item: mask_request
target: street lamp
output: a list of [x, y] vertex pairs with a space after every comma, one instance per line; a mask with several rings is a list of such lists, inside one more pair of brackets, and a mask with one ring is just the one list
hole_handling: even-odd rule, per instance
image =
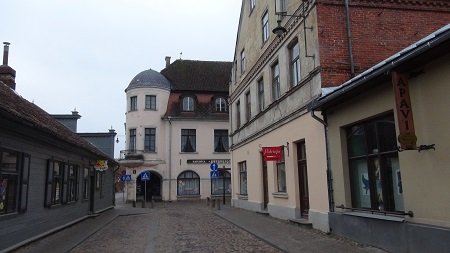
[[281, 25], [281, 21], [282, 17], [288, 16], [291, 17], [305, 18], [306, 16], [306, 10], [308, 10], [310, 3], [311, 0], [302, 0], [302, 14], [298, 15], [287, 14], [286, 7], [286, 0], [275, 0], [275, 14], [278, 15], [277, 26], [272, 31], [273, 33], [277, 35], [277, 37], [281, 37], [287, 30], [286, 28]]

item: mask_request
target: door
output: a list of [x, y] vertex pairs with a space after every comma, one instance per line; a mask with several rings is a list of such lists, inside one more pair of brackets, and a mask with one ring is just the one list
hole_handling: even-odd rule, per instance
[[268, 190], [268, 184], [267, 167], [267, 162], [265, 161], [264, 160], [262, 156], [261, 155], [262, 161], [263, 181], [263, 206], [264, 210], [267, 210], [267, 206], [269, 201]]
[[307, 169], [306, 150], [305, 143], [306, 142], [302, 141], [298, 143], [297, 144], [297, 156], [298, 162], [299, 190], [300, 190], [299, 194], [300, 198], [300, 207], [301, 217], [305, 217], [306, 218], [308, 217], [309, 209], [309, 199], [308, 180]]

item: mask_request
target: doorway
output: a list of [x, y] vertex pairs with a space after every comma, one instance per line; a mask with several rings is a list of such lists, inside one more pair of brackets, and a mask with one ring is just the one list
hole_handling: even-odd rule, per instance
[[302, 218], [307, 218], [309, 213], [309, 195], [307, 166], [306, 153], [305, 140], [296, 143], [297, 147], [297, 155], [298, 175], [300, 203], [300, 214]]
[[[146, 201], [151, 201], [152, 199], [156, 201], [160, 201], [162, 199], [161, 190], [161, 176], [159, 173], [152, 171], [148, 171], [150, 174], [150, 180], [145, 181], [141, 180], [142, 174], [143, 175], [142, 171], [141, 174], [137, 177], [136, 184], [136, 197], [142, 199], [143, 199], [146, 194]], [[146, 189], [146, 193], [145, 193], [145, 189]]]
[[262, 155], [261, 154], [262, 165], [263, 187], [263, 210], [267, 210], [268, 203], [269, 201], [268, 184], [267, 165], [267, 161], [264, 161], [264, 159]]

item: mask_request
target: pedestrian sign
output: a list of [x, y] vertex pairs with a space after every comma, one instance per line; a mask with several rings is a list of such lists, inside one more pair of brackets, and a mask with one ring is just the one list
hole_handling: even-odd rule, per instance
[[141, 175], [141, 181], [149, 181], [150, 179], [150, 172], [146, 171], [144, 172], [142, 172]]
[[214, 170], [210, 171], [210, 176], [211, 178], [215, 178], [219, 177], [219, 172], [217, 170]]
[[126, 175], [122, 175], [121, 178], [122, 181], [131, 181], [131, 175], [124, 174]]
[[217, 171], [218, 169], [218, 164], [214, 162], [210, 164], [211, 171]]

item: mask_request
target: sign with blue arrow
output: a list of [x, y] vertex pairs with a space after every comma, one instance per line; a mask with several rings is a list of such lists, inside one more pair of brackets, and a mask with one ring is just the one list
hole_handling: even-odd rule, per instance
[[210, 164], [211, 171], [218, 171], [218, 164], [214, 162]]

